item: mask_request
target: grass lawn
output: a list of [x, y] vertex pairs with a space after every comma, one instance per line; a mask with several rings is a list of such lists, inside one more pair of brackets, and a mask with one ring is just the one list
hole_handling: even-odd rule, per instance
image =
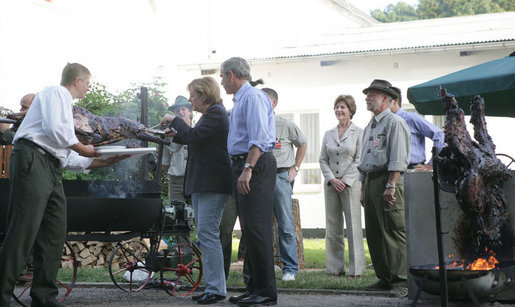
[[[346, 276], [334, 276], [328, 275], [325, 271], [325, 239], [304, 239], [304, 270], [300, 270], [295, 281], [284, 282], [281, 280], [282, 272], [276, 272], [277, 286], [279, 288], [321, 289], [339, 289], [354, 290], [363, 289], [368, 285], [377, 281], [374, 271], [370, 269], [371, 263], [368, 247], [365, 239], [364, 243], [367, 268], [361, 278], [350, 278]], [[85, 268], [79, 267], [77, 274], [77, 282], [111, 282], [107, 268]], [[227, 287], [244, 287], [242, 272], [241, 270], [231, 270], [229, 278], [227, 282]], [[71, 269], [60, 269], [58, 279], [65, 280], [70, 280]], [[236, 237], [233, 241], [232, 262], [236, 261], [239, 241]], [[346, 260], [348, 266], [348, 251], [346, 251]]]

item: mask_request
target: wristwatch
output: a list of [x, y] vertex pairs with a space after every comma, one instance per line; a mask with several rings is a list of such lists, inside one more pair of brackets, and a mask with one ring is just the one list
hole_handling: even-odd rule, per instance
[[389, 183], [386, 183], [385, 188], [387, 189], [391, 189], [391, 188], [395, 189], [396, 186]]
[[295, 165], [293, 166], [296, 172], [299, 172], [299, 167]]
[[252, 170], [254, 169], [254, 166], [251, 166], [249, 163], [245, 163], [244, 166], [244, 168], [248, 168]]

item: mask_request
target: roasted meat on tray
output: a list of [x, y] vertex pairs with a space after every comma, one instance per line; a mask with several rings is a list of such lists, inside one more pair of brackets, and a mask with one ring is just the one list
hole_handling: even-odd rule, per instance
[[162, 131], [147, 128], [141, 123], [122, 117], [101, 117], [93, 114], [84, 108], [79, 106], [73, 105], [75, 133], [80, 142], [84, 144], [88, 144], [98, 146], [113, 143], [125, 139], [136, 139], [162, 144], [169, 144], [170, 142], [159, 137], [158, 135], [163, 135]]

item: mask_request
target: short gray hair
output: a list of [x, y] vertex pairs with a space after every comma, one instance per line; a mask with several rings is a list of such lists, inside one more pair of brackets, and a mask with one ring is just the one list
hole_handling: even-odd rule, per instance
[[233, 57], [221, 63], [221, 73], [225, 75], [230, 71], [234, 73], [237, 78], [247, 80], [251, 80], [250, 71], [250, 67], [248, 63], [245, 59], [238, 57]]

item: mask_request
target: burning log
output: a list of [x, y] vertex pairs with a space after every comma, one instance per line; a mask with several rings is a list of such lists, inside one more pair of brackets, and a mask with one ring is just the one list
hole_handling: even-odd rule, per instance
[[456, 246], [462, 258], [470, 262], [478, 258], [488, 259], [493, 253], [500, 260], [507, 260], [512, 258], [512, 234], [506, 202], [502, 188], [503, 183], [511, 178], [509, 170], [495, 155], [495, 146], [487, 131], [484, 112], [484, 101], [478, 95], [471, 100], [471, 122], [474, 127], [474, 142], [466, 129], [463, 110], [458, 105], [453, 95], [447, 93], [443, 89], [442, 98], [446, 115], [445, 134], [445, 141], [449, 145], [440, 152], [438, 160], [440, 166], [439, 179], [443, 182], [454, 184], [457, 201], [464, 213], [463, 217], [457, 228]]

